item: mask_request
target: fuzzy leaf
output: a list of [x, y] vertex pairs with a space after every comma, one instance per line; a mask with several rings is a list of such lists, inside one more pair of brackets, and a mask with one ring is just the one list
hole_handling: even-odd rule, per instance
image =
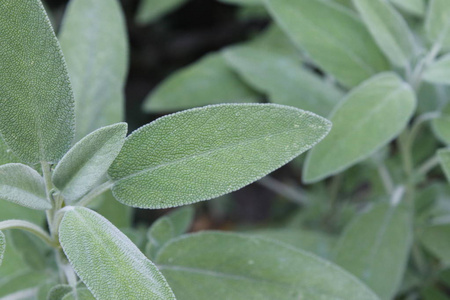
[[47, 298], [47, 300], [62, 300], [64, 296], [72, 292], [73, 288], [69, 285], [64, 284], [60, 284], [55, 286], [49, 291]]
[[431, 64], [425, 71], [423, 75], [423, 79], [429, 82], [439, 84], [443, 84], [450, 85], [450, 54], [441, 58], [437, 61]]
[[420, 234], [419, 239], [424, 246], [428, 250], [435, 256], [441, 260], [444, 265], [450, 265], [450, 242], [448, 238], [450, 231], [450, 224], [441, 224], [429, 226], [423, 228]]
[[40, 174], [33, 169], [25, 165], [17, 163], [12, 164], [8, 164], [0, 166], [0, 199], [12, 202], [32, 209], [43, 210], [51, 209], [52, 207], [50, 203], [47, 199], [44, 181]]
[[440, 44], [446, 50], [450, 49], [450, 2], [447, 0], [430, 0], [428, 11], [425, 22], [425, 27], [427, 35], [430, 41], [434, 43]]
[[194, 219], [195, 213], [195, 209], [191, 206], [183, 206], [185, 207], [178, 208], [170, 212], [167, 216], [170, 220], [173, 225], [174, 229], [174, 233], [176, 237], [177, 236], [183, 234], [187, 231], [188, 231], [191, 226]]
[[0, 138], [0, 165], [6, 164], [9, 163], [19, 163], [20, 161], [12, 152], [5, 143], [1, 137]]
[[171, 290], [164, 278], [152, 262], [146, 258], [130, 240], [107, 220], [98, 214], [84, 207], [69, 207], [62, 220], [60, 228], [60, 241], [64, 251], [74, 269], [95, 297], [99, 300], [126, 299], [132, 300], [151, 299], [159, 299], [164, 300], [175, 299]]
[[122, 121], [124, 117], [124, 87], [128, 66], [128, 45], [125, 21], [120, 4], [118, 0], [71, 0], [67, 8], [59, 37], [64, 55], [66, 59], [75, 97], [76, 125], [76, 142], [96, 129]]
[[162, 112], [175, 111], [204, 105], [231, 102], [256, 102], [258, 99], [258, 95], [243, 83], [227, 64], [224, 58], [218, 53], [214, 53], [206, 56], [197, 62], [176, 72], [160, 84], [146, 99], [144, 103], [144, 110], [148, 112]]
[[[43, 276], [42, 272], [40, 272], [29, 270], [23, 270], [17, 274], [10, 276], [5, 276], [1, 278], [0, 283], [0, 299], [8, 299], [8, 296], [16, 293], [23, 290], [28, 290], [34, 288], [36, 288], [44, 282], [47, 278], [47, 276]], [[16, 299], [15, 297], [11, 299]], [[6, 258], [5, 261], [6, 264]]]
[[407, 124], [415, 109], [416, 105], [415, 95], [410, 86], [405, 83], [393, 73], [385, 73], [372, 78], [353, 90], [349, 94], [337, 107], [330, 117], [333, 124], [333, 128], [328, 136], [308, 154], [304, 167], [303, 182], [312, 183], [340, 172], [365, 159], [382, 147], [387, 144], [400, 133]]
[[257, 299], [262, 300], [282, 299], [287, 300], [306, 299], [310, 300], [323, 299], [350, 300], [355, 299], [378, 299], [372, 292], [354, 277], [338, 267], [313, 255], [283, 244], [261, 238], [230, 233], [208, 232], [183, 236], [174, 240], [161, 250], [157, 259], [157, 264], [173, 288], [178, 300], [228, 299], [239, 300]]
[[118, 154], [125, 140], [127, 132], [127, 123], [118, 123], [97, 130], [87, 136], [77, 143], [73, 147], [61, 160], [55, 168], [52, 179], [54, 184], [61, 192], [67, 202], [72, 203], [93, 188], [106, 173], [108, 169]]
[[431, 121], [431, 127], [434, 134], [437, 138], [438, 140], [447, 145], [450, 145], [450, 104], [446, 104], [441, 110], [441, 115]]
[[136, 22], [140, 24], [147, 24], [157, 20], [162, 17], [166, 14], [174, 10], [189, 0], [163, 0], [165, 1], [157, 0], [140, 0], [139, 5], [137, 12], [136, 18]]
[[154, 259], [161, 248], [168, 242], [175, 237], [175, 229], [173, 224], [170, 218], [166, 217], [162, 217], [155, 221], [149, 229], [147, 235], [148, 242], [146, 246], [146, 254], [149, 258]]
[[383, 299], [388, 300], [393, 298], [401, 283], [405, 270], [413, 237], [412, 226], [412, 212], [407, 203], [408, 199], [403, 199], [402, 203], [393, 205], [387, 202], [379, 203], [369, 211], [358, 216], [348, 225], [340, 239], [336, 251], [335, 262], [352, 273], [366, 283], [375, 292]]
[[393, 64], [402, 67], [408, 66], [410, 60], [414, 55], [415, 45], [414, 38], [405, 21], [399, 13], [385, 0], [352, 0], [355, 6], [362, 17], [363, 20], [369, 30], [380, 48]]
[[86, 288], [77, 288], [77, 290], [70, 293], [66, 295], [61, 299], [63, 300], [96, 300], [90, 291]]
[[2, 0], [0, 4], [0, 39], [2, 46], [0, 65], [0, 131], [7, 145], [22, 159], [31, 163], [42, 161], [55, 162], [59, 160], [70, 147], [74, 132], [74, 109], [73, 96], [69, 79], [60, 47], [41, 2], [37, 0]]
[[448, 181], [450, 182], [450, 149], [442, 149], [437, 151], [438, 155], [438, 156], [441, 166]]
[[193, 109], [163, 117], [137, 130], [128, 137], [119, 155], [109, 170], [109, 174], [115, 182], [113, 189], [114, 196], [123, 203], [131, 206], [144, 208], [160, 208], [184, 205], [214, 198], [246, 186], [285, 164], [300, 154], [312, 147], [328, 133], [331, 125], [328, 121], [314, 114], [291, 107], [269, 104], [224, 104]]
[[325, 71], [336, 77], [339, 82], [348, 87], [353, 87], [375, 74], [387, 69], [388, 63], [380, 51], [370, 35], [360, 20], [353, 12], [338, 4], [324, 0], [266, 0], [267, 7], [277, 22], [293, 40], [296, 44], [305, 50], [315, 62]]
[[5, 238], [4, 234], [0, 231], [0, 267], [1, 267], [6, 246]]
[[426, 5], [424, 0], [392, 0], [390, 1], [401, 9], [407, 12], [416, 16], [423, 16], [425, 13]]

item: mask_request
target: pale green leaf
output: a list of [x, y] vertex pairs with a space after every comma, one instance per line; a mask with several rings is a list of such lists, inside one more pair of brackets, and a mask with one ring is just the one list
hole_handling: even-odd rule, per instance
[[140, 0], [137, 12], [136, 18], [136, 22], [140, 24], [147, 24], [156, 21], [163, 16], [168, 13], [174, 10], [188, 1], [189, 0]]
[[181, 235], [182, 234], [189, 230], [191, 226], [195, 216], [195, 209], [191, 206], [183, 206], [185, 207], [178, 208], [172, 211], [168, 214], [167, 213], [167, 218], [169, 218], [172, 223], [174, 227], [174, 232], [175, 236]]
[[309, 183], [317, 181], [340, 172], [365, 159], [387, 144], [405, 128], [415, 109], [416, 105], [415, 95], [410, 86], [404, 82], [393, 73], [384, 73], [372, 78], [350, 92], [348, 96], [337, 107], [330, 117], [333, 127], [329, 135], [316, 147], [308, 155], [304, 167], [303, 181]]
[[412, 211], [407, 199], [396, 199], [403, 202], [399, 203], [401, 204], [384, 202], [376, 204], [373, 208], [366, 212], [359, 215], [348, 225], [338, 243], [335, 258], [335, 262], [355, 275], [363, 281], [375, 292], [383, 299], [387, 300], [392, 299], [400, 285], [405, 271], [413, 236], [412, 227]]
[[11, 276], [7, 276], [0, 278], [0, 298], [16, 293], [20, 291], [38, 287], [40, 285], [47, 279], [46, 276], [42, 276], [42, 272], [40, 272], [29, 270], [24, 270]]
[[96, 300], [90, 291], [86, 288], [77, 288], [76, 291], [74, 291], [66, 295], [61, 299], [63, 300]]
[[150, 112], [162, 112], [175, 111], [205, 105], [232, 102], [256, 102], [259, 96], [252, 90], [244, 84], [228, 65], [220, 53], [214, 53], [206, 56], [200, 60], [174, 73], [160, 84], [146, 99], [143, 106], [145, 111]]
[[425, 25], [426, 32], [428, 37], [430, 41], [437, 45], [438, 45], [447, 50], [450, 49], [450, 2], [447, 0], [430, 0], [429, 6], [426, 18]]
[[58, 285], [58, 283], [56, 280], [52, 279], [48, 279], [48, 280], [39, 286], [36, 294], [36, 298], [33, 300], [47, 300], [47, 296], [50, 291], [54, 286]]
[[441, 260], [444, 265], [450, 265], [450, 242], [449, 238], [450, 230], [450, 224], [437, 224], [439, 225], [434, 225], [423, 228], [419, 235], [419, 239], [426, 249], [430, 251], [434, 255]]
[[127, 123], [119, 123], [101, 128], [93, 132], [81, 140], [70, 149], [57, 165], [54, 171], [52, 180], [55, 185], [61, 192], [68, 204], [73, 202], [95, 187], [106, 173], [108, 169], [118, 154], [125, 140], [127, 132]]
[[229, 64], [251, 85], [260, 92], [267, 93], [270, 101], [274, 103], [294, 106], [298, 108], [314, 112], [322, 116], [327, 116], [343, 95], [341, 91], [332, 85], [325, 83], [323, 79], [302, 67], [300, 63], [293, 58], [266, 51], [250, 46], [241, 46], [227, 49], [223, 53]]
[[12, 152], [5, 143], [1, 137], [0, 138], [0, 165], [6, 164], [9, 163], [19, 163], [20, 161]]
[[354, 277], [338, 267], [313, 255], [278, 242], [253, 236], [228, 233], [210, 232], [205, 232], [185, 236], [175, 239], [160, 251], [156, 262], [174, 290], [178, 300], [228, 299], [239, 300], [246, 300], [250, 299], [267, 300], [279, 299], [288, 300], [293, 299], [323, 300], [328, 299], [345, 300], [378, 299], [372, 292]]
[[46, 267], [46, 254], [49, 250], [48, 245], [43, 243], [43, 241], [34, 235], [28, 232], [22, 231], [15, 231], [10, 237], [11, 243], [8, 243], [14, 246], [14, 251], [18, 253], [29, 268], [33, 270], [40, 271], [44, 270]]
[[440, 149], [442, 150], [438, 150], [437, 154], [438, 154], [439, 161], [446, 177], [449, 182], [450, 182], [450, 149]]
[[0, 221], [12, 219], [21, 219], [29, 221], [36, 224], [41, 224], [45, 219], [45, 213], [40, 210], [33, 210], [5, 200], [0, 200]]
[[96, 129], [122, 121], [124, 117], [124, 87], [128, 66], [128, 45], [125, 21], [120, 4], [118, 0], [72, 0], [69, 4], [63, 20], [59, 37], [64, 55], [66, 59], [75, 97], [76, 124], [75, 137], [77, 141]]
[[5, 238], [4, 234], [0, 231], [0, 268], [1, 266], [6, 246]]
[[388, 68], [388, 63], [361, 21], [353, 12], [342, 6], [333, 2], [325, 0], [266, 0], [267, 7], [277, 22], [292, 39], [295, 43], [306, 51], [315, 63], [325, 71], [336, 77], [339, 82], [348, 87], [356, 86], [364, 80]]
[[60, 241], [64, 251], [75, 271], [93, 294], [97, 300], [129, 299], [127, 300], [156, 299], [166, 300], [175, 298], [170, 288], [164, 278], [152, 262], [146, 258], [130, 240], [107, 220], [98, 214], [84, 207], [69, 207], [65, 213], [60, 226]]
[[390, 0], [390, 1], [404, 11], [416, 16], [423, 16], [425, 13], [426, 5], [425, 0]]
[[2, 46], [0, 65], [0, 132], [6, 143], [15, 154], [25, 161], [33, 163], [41, 161], [55, 162], [59, 160], [70, 147], [74, 132], [74, 100], [63, 56], [58, 42], [40, 0], [2, 0], [0, 4], [0, 39]]
[[45, 185], [43, 179], [37, 171], [25, 165], [17, 163], [13, 163], [0, 166], [0, 199], [12, 202], [32, 209], [43, 210], [51, 209], [52, 207], [51, 203], [47, 200]]
[[447, 104], [442, 110], [441, 114], [439, 117], [435, 118], [431, 121], [431, 127], [434, 134], [441, 142], [445, 144], [450, 145], [450, 104]]
[[161, 248], [168, 242], [175, 237], [175, 229], [173, 224], [170, 218], [166, 217], [162, 217], [155, 221], [149, 229], [147, 235], [148, 242], [146, 246], [146, 254], [149, 258], [154, 259]]
[[[3, 255], [3, 262], [0, 268], [0, 288], [3, 283], [8, 281], [12, 278], [30, 270], [22, 255], [18, 250], [14, 244], [10, 242], [14, 235], [10, 230], [2, 232], [5, 236], [5, 242], [8, 241], [7, 245], [5, 244]], [[18, 231], [13, 232], [17, 233]]]
[[379, 47], [390, 60], [392, 64], [402, 67], [407, 67], [414, 55], [415, 49], [415, 43], [414, 38], [405, 21], [399, 13], [385, 0], [352, 0], [355, 6], [362, 17], [364, 22], [374, 38]]
[[115, 226], [121, 229], [128, 228], [132, 226], [133, 209], [117, 201], [112, 194], [111, 190], [108, 191], [100, 195], [98, 200], [94, 200], [94, 202], [98, 201], [101, 203], [94, 207], [96, 211], [110, 221]]
[[47, 300], [61, 300], [63, 299], [65, 295], [69, 294], [74, 289], [69, 285], [65, 284], [61, 284], [53, 287], [49, 292], [47, 298]]
[[329, 132], [331, 124], [327, 120], [312, 113], [290, 107], [271, 104], [224, 104], [193, 109], [163, 117], [137, 130], [128, 137], [119, 155], [109, 170], [109, 174], [114, 181], [113, 194], [121, 202], [131, 206], [144, 208], [158, 208], [178, 206], [214, 198], [241, 188], [257, 180], [285, 164], [317, 143]]
[[423, 75], [423, 79], [429, 82], [439, 84], [443, 84], [450, 85], [450, 54], [443, 57], [436, 61], [426, 68], [426, 69]]

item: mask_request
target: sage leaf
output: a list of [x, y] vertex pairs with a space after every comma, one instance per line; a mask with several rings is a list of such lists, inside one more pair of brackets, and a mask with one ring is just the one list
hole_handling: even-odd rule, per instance
[[128, 66], [128, 45], [125, 21], [119, 1], [115, 0], [71, 0], [68, 6], [63, 20], [59, 37], [71, 80], [75, 99], [76, 123], [75, 137], [77, 141], [98, 128], [123, 121], [124, 115], [124, 87]]
[[411, 59], [414, 55], [415, 49], [415, 45], [414, 38], [405, 21], [399, 13], [385, 0], [353, 0], [354, 4], [379, 47], [390, 60], [392, 64], [402, 67], [407, 67]]
[[447, 179], [450, 183], [450, 149], [440, 149], [442, 150], [438, 150], [437, 154], [442, 168]]
[[63, 300], [96, 300], [89, 290], [86, 288], [77, 288], [76, 291], [72, 291], [72, 292], [66, 295], [61, 299]]
[[0, 136], [0, 165], [6, 164], [9, 163], [19, 163], [20, 161], [12, 152], [1, 138]]
[[444, 265], [450, 265], [450, 242], [448, 238], [450, 231], [450, 224], [439, 224], [428, 226], [422, 229], [419, 236], [419, 239], [426, 249], [438, 258], [439, 258]]
[[185, 207], [178, 208], [170, 212], [167, 216], [170, 220], [173, 226], [174, 231], [174, 235], [177, 236], [182, 234], [189, 230], [191, 226], [194, 219], [195, 213], [195, 209], [191, 206], [183, 206]]
[[20, 219], [29, 221], [36, 224], [41, 224], [45, 219], [45, 213], [41, 210], [33, 210], [26, 207], [21, 206], [15, 203], [3, 200], [0, 200], [0, 221], [3, 221], [13, 219]]
[[51, 209], [52, 205], [47, 199], [46, 191], [44, 181], [38, 172], [31, 168], [25, 165], [17, 163], [13, 163], [0, 166], [0, 199], [12, 202], [32, 209], [43, 210]]
[[7, 297], [20, 291], [29, 289], [36, 288], [46, 281], [47, 277], [46, 276], [42, 276], [42, 272], [30, 270], [25, 269], [17, 274], [11, 276], [11, 275], [4, 277], [0, 281], [0, 299], [4, 298], [8, 299]]
[[70, 293], [73, 289], [70, 285], [64, 284], [60, 284], [55, 286], [49, 291], [47, 298], [47, 300], [62, 300], [64, 296]]
[[327, 120], [312, 113], [290, 107], [271, 104], [222, 104], [193, 109], [163, 117], [133, 132], [127, 139], [120, 153], [108, 171], [110, 176], [115, 182], [112, 189], [115, 197], [121, 202], [131, 206], [145, 208], [158, 208], [178, 206], [211, 199], [246, 186], [285, 164], [317, 143], [329, 132], [331, 124]]
[[119, 123], [98, 129], [81, 140], [70, 149], [57, 165], [52, 176], [52, 180], [55, 185], [61, 192], [67, 202], [72, 203], [89, 191], [101, 180], [116, 157], [118, 155], [123, 144], [127, 133], [127, 123]]
[[343, 95], [341, 91], [335, 87], [326, 83], [318, 76], [301, 67], [301, 64], [294, 59], [274, 53], [247, 46], [240, 46], [227, 49], [223, 52], [224, 56], [229, 64], [252, 86], [260, 92], [267, 93], [270, 101], [274, 103], [293, 106], [302, 109], [313, 112], [322, 116], [327, 116]]
[[0, 231], [0, 267], [1, 267], [6, 246], [5, 237], [3, 233], [3, 232]]
[[446, 55], [437, 61], [436, 61], [426, 68], [426, 69], [423, 75], [423, 79], [429, 82], [439, 84], [443, 84], [450, 85], [450, 55]]
[[431, 121], [431, 127], [434, 134], [438, 140], [447, 145], [450, 145], [450, 104], [446, 104], [441, 110], [441, 114], [439, 117], [435, 118]]
[[256, 93], [243, 83], [227, 64], [224, 58], [218, 53], [214, 53], [206, 56], [197, 62], [189, 66], [178, 71], [165, 80], [145, 99], [143, 109], [147, 112], [164, 112], [175, 111], [204, 105], [231, 102], [256, 102], [259, 96]]
[[425, 27], [427, 36], [431, 42], [432, 42], [440, 48], [442, 48], [446, 50], [450, 50], [450, 3], [446, 0], [430, 0], [429, 5], [428, 11], [425, 22]]
[[346, 98], [339, 104], [329, 118], [333, 124], [333, 128], [328, 136], [308, 154], [304, 167], [303, 181], [307, 183], [315, 182], [340, 172], [365, 159], [387, 144], [400, 133], [407, 124], [415, 110], [416, 104], [415, 95], [410, 86], [402, 81], [395, 73], [383, 73], [368, 80], [350, 92]]
[[60, 241], [64, 251], [75, 271], [97, 300], [132, 299], [159, 299], [164, 300], [175, 299], [171, 290], [164, 278], [152, 262], [148, 260], [130, 240], [107, 220], [93, 211], [83, 207], [69, 207], [65, 213], [60, 226]]
[[257, 299], [264, 300], [281, 299], [285, 300], [296, 299], [343, 299], [347, 300], [358, 299], [378, 299], [376, 295], [354, 277], [335, 265], [306, 252], [299, 250], [287, 245], [270, 240], [252, 236], [229, 233], [209, 232], [204, 232], [180, 237], [167, 244], [160, 252], [156, 261], [160, 269], [166, 277], [179, 300], [227, 299], [240, 300]]
[[133, 209], [117, 201], [112, 194], [111, 190], [109, 190], [98, 196], [99, 200], [94, 200], [93, 203], [99, 202], [99, 204], [94, 206], [96, 211], [107, 219], [112, 223], [119, 229], [128, 228], [132, 227], [133, 213]]
[[161, 248], [168, 242], [175, 237], [175, 230], [174, 225], [171, 220], [167, 217], [162, 217], [155, 221], [149, 229], [147, 235], [148, 242], [146, 246], [146, 254], [150, 259], [154, 259]]
[[147, 24], [157, 20], [162, 17], [166, 14], [187, 2], [187, 0], [166, 0], [162, 1], [158, 0], [140, 0], [139, 5], [137, 10], [136, 21], [139, 24]]
[[412, 226], [412, 211], [407, 202], [408, 199], [398, 199], [401, 203], [390, 203], [387, 201], [375, 204], [371, 210], [357, 216], [347, 227], [338, 242], [334, 261], [341, 266], [352, 273], [363, 281], [375, 292], [379, 295], [380, 299], [388, 300], [393, 298], [402, 281], [406, 266], [413, 237]]
[[388, 63], [359, 18], [350, 10], [331, 1], [321, 0], [266, 0], [266, 6], [276, 21], [298, 46], [304, 49], [318, 66], [335, 77], [343, 86], [353, 87], [375, 74], [388, 69]]
[[23, 160], [30, 163], [34, 163], [42, 161], [57, 162], [70, 147], [74, 132], [74, 100], [63, 56], [60, 47], [41, 2], [37, 0], [5, 0], [0, 2], [0, 40], [2, 45], [2, 52], [0, 62], [0, 112], [0, 131], [3, 138], [10, 149]]
[[425, 1], [426, 0], [391, 0], [392, 3], [404, 11], [409, 13], [413, 15], [422, 17], [425, 13], [426, 6]]
[[43, 271], [46, 267], [46, 255], [48, 251], [48, 245], [43, 243], [39, 238], [32, 234], [28, 232], [22, 231], [18, 231], [13, 233], [10, 238], [11, 243], [10, 244], [14, 246], [14, 251], [21, 255], [23, 260], [30, 269], [38, 271]]

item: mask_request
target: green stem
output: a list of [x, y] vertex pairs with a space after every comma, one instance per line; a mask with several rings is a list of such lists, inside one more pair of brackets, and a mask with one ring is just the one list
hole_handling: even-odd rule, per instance
[[436, 155], [434, 155], [423, 163], [422, 165], [417, 168], [417, 172], [416, 170], [414, 176], [416, 179], [420, 179], [423, 175], [424, 176], [434, 168], [439, 165], [440, 162], [438, 156]]
[[380, 163], [379, 165], [378, 163], [377, 170], [379, 175], [381, 179], [387, 193], [389, 196], [394, 190], [394, 184], [391, 176], [389, 172], [384, 163]]
[[56, 247], [56, 248], [60, 247], [59, 243], [53, 239], [52, 238], [51, 236], [40, 227], [30, 222], [22, 220], [8, 220], [0, 222], [0, 230], [15, 229], [19, 229], [24, 230], [30, 232], [34, 234], [40, 238], [52, 247]]
[[77, 205], [79, 206], [83, 206], [85, 207], [91, 203], [94, 199], [108, 190], [112, 187], [114, 183], [112, 181], [108, 181], [104, 183], [96, 187], [96, 188], [91, 191], [80, 200]]
[[411, 145], [409, 145], [409, 131], [407, 128], [406, 130], [402, 132], [397, 141], [398, 142], [398, 146], [400, 150], [403, 167], [405, 174], [407, 178], [407, 181], [410, 181], [413, 171], [413, 163], [411, 151]]

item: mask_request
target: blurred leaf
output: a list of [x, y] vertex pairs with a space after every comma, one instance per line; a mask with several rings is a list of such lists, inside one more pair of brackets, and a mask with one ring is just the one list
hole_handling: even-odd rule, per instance
[[441, 260], [444, 265], [450, 265], [450, 242], [449, 238], [450, 232], [450, 224], [439, 224], [437, 225], [433, 225], [423, 228], [419, 236], [419, 239], [424, 246], [429, 251], [435, 256]]
[[61, 284], [54, 286], [49, 292], [47, 299], [48, 300], [61, 300], [63, 299], [65, 295], [69, 294], [73, 289], [70, 285], [64, 284]]
[[47, 296], [49, 292], [54, 286], [58, 285], [57, 281], [56, 280], [48, 279], [48, 280], [39, 286], [36, 294], [36, 298], [33, 300], [47, 300]]
[[415, 49], [415, 43], [414, 38], [405, 21], [399, 13], [385, 0], [353, 0], [353, 1], [364, 22], [374, 38], [377, 44], [380, 48], [393, 64], [402, 67], [407, 67], [414, 55]]
[[270, 104], [225, 104], [193, 109], [163, 117], [137, 130], [128, 137], [120, 153], [109, 170], [110, 178], [114, 180], [113, 193], [116, 198], [123, 203], [134, 207], [147, 208], [161, 208], [185, 205], [204, 200], [208, 200], [244, 187], [280, 167], [313, 146], [327, 134], [331, 126], [328, 121], [314, 114], [290, 107]]
[[361, 300], [378, 299], [373, 293], [355, 278], [333, 264], [308, 253], [274, 241], [253, 236], [214, 232], [205, 232], [183, 236], [174, 240], [161, 250], [157, 259], [157, 264], [173, 288], [178, 300], [228, 299], [239, 300], [257, 299], [261, 300], [266, 299], [306, 299], [310, 300], [323, 299]]
[[0, 221], [11, 219], [21, 219], [29, 221], [36, 224], [42, 224], [45, 218], [45, 212], [38, 210], [33, 210], [16, 204], [8, 201], [0, 200]]
[[122, 121], [124, 117], [124, 86], [126, 78], [128, 65], [128, 43], [125, 22], [119, 1], [115, 0], [71, 0], [66, 10], [59, 37], [66, 61], [75, 97], [76, 125], [76, 142], [93, 131], [101, 127]]
[[49, 248], [39, 238], [35, 236], [30, 233], [22, 231], [16, 231], [11, 236], [11, 243], [14, 247], [15, 251], [20, 254], [23, 260], [32, 270], [41, 271], [46, 268], [46, 259], [45, 255]]
[[111, 222], [115, 226], [121, 229], [123, 228], [132, 227], [132, 216], [133, 210], [132, 208], [121, 203], [116, 200], [112, 194], [111, 190], [110, 190], [99, 196], [99, 200], [100, 204], [95, 208], [96, 211]]
[[40, 174], [33, 169], [25, 165], [17, 163], [12, 164], [7, 164], [0, 166], [0, 199], [8, 201], [30, 208], [38, 210], [47, 210], [53, 208], [47, 197], [44, 181]]
[[42, 161], [57, 162], [70, 147], [74, 132], [74, 120], [73, 97], [69, 79], [60, 47], [54, 33], [41, 2], [37, 0], [2, 0], [0, 4], [0, 39], [2, 43], [2, 58], [0, 62], [0, 99], [0, 132], [7, 145], [18, 156], [25, 161], [35, 163]]
[[429, 82], [439, 84], [445, 84], [450, 85], [450, 54], [446, 55], [433, 63], [429, 66], [428, 66], [423, 75], [423, 79]]
[[425, 22], [425, 27], [427, 35], [430, 41], [437, 45], [441, 45], [446, 50], [450, 49], [450, 2], [447, 0], [429, 0], [429, 6], [428, 11]]
[[167, 217], [162, 217], [155, 221], [149, 229], [147, 235], [148, 242], [146, 246], [146, 254], [150, 259], [154, 259], [161, 248], [168, 242], [176, 236], [174, 226], [171, 220]]
[[401, 9], [413, 15], [422, 17], [425, 14], [426, 6], [425, 0], [390, 0], [390, 1]]
[[309, 183], [316, 182], [329, 176], [336, 174], [365, 159], [396, 137], [407, 125], [416, 107], [415, 95], [410, 86], [393, 73], [383, 73], [368, 80], [350, 92], [330, 116], [333, 127], [329, 135], [308, 154], [304, 167], [303, 181]]
[[175, 299], [170, 288], [164, 278], [152, 262], [148, 260], [130, 240], [107, 220], [98, 214], [84, 207], [70, 207], [65, 213], [60, 226], [60, 241], [64, 251], [74, 269], [78, 275], [97, 299], [102, 300], [119, 299], [140, 300], [144, 297], [164, 300]]
[[0, 278], [0, 297], [5, 297], [20, 291], [38, 287], [40, 285], [47, 279], [46, 276], [42, 276], [42, 272], [40, 272], [29, 270], [24, 270], [17, 274], [12, 276], [8, 275]]
[[442, 110], [441, 115], [431, 121], [431, 127], [434, 134], [437, 138], [438, 140], [447, 145], [450, 145], [450, 104], [447, 104]]
[[206, 56], [197, 62], [174, 73], [160, 84], [146, 99], [144, 103], [144, 110], [147, 112], [162, 112], [175, 111], [210, 104], [214, 104], [230, 102], [256, 102], [259, 96], [252, 90], [243, 83], [227, 64], [225, 60], [220, 53], [214, 53]]
[[86, 288], [77, 288], [76, 291], [74, 291], [66, 295], [61, 299], [63, 300], [95, 300], [95, 299], [91, 292]]
[[0, 268], [2, 264], [2, 263], [5, 250], [6, 244], [5, 240], [5, 236], [4, 236], [3, 232], [0, 231]]
[[136, 21], [139, 24], [144, 25], [156, 21], [160, 18], [174, 10], [188, 1], [189, 0], [140, 0], [139, 5], [137, 10]]
[[450, 182], [450, 149], [442, 149], [437, 151], [438, 158], [445, 175], [448, 181]]
[[195, 213], [195, 209], [191, 206], [185, 206], [176, 209], [167, 214], [167, 218], [169, 218], [172, 223], [174, 231], [175, 236], [177, 236], [183, 234], [188, 231], [191, 226], [194, 219]]
[[335, 256], [335, 262], [355, 275], [363, 281], [377, 293], [381, 299], [392, 299], [400, 285], [405, 271], [413, 236], [412, 229], [412, 212], [406, 199], [397, 199], [402, 202], [400, 204], [384, 202], [376, 204], [372, 209], [358, 216], [348, 225], [338, 243]]
[[433, 287], [426, 287], [421, 291], [421, 295], [423, 300], [448, 300], [450, 299], [446, 293], [444, 293], [437, 288]]
[[269, 10], [282, 28], [293, 40], [296, 44], [305, 50], [311, 57], [314, 62], [325, 71], [336, 77], [339, 82], [348, 87], [354, 87], [366, 79], [388, 68], [387, 62], [363, 24], [353, 12], [340, 5], [330, 1], [318, 0], [269, 0], [265, 2]]

